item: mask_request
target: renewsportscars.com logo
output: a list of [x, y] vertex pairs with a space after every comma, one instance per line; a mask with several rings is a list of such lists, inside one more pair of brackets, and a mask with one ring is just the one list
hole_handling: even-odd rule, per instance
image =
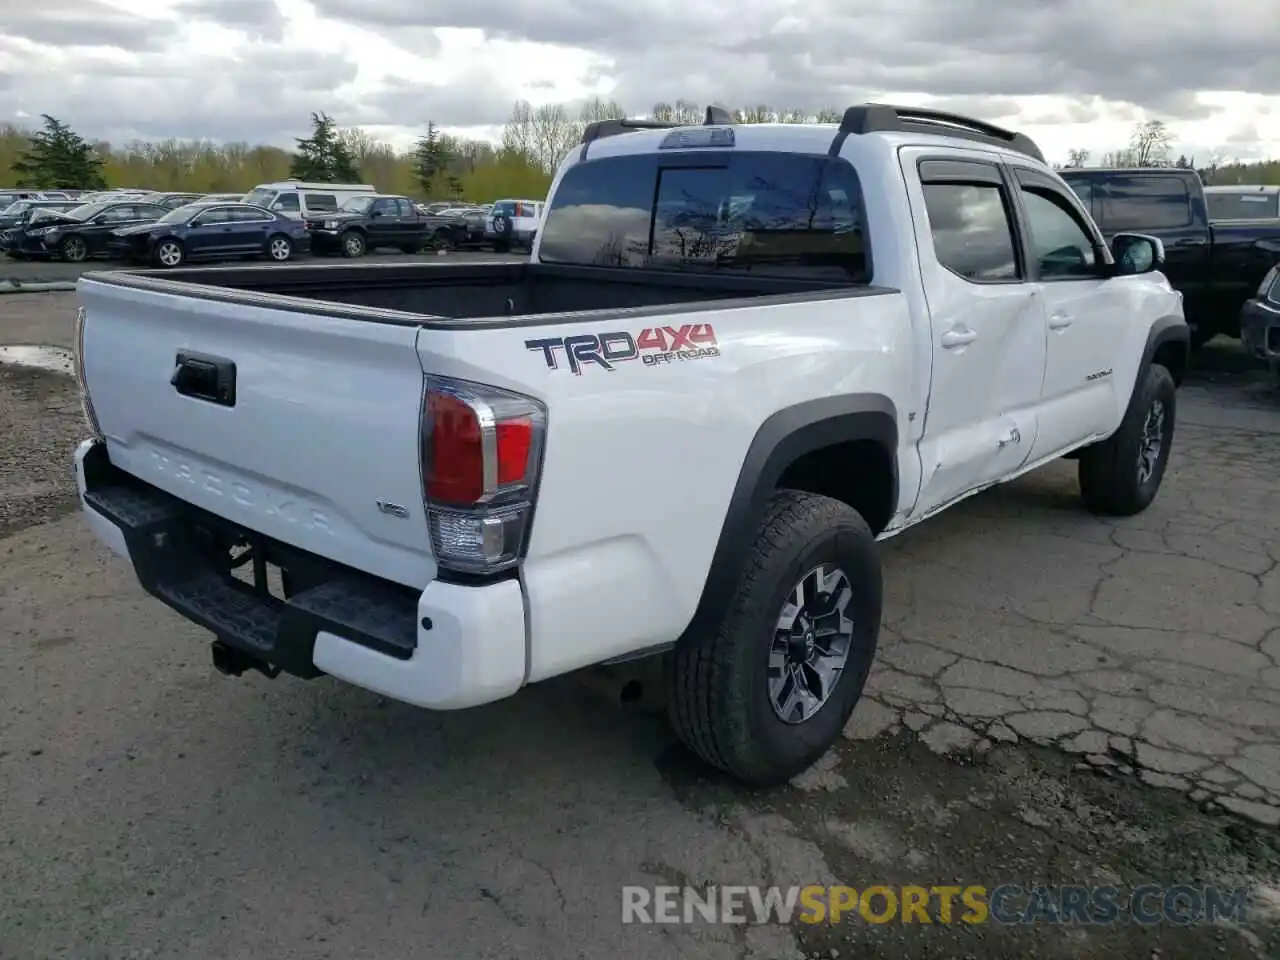
[[713, 325], [702, 323], [673, 327], [669, 326], [645, 328], [635, 335], [627, 331], [525, 340], [525, 347], [531, 351], [541, 351], [547, 367], [552, 370], [559, 369], [562, 358], [574, 375], [580, 375], [588, 365], [597, 365], [608, 371], [614, 371], [617, 364], [639, 359], [648, 367], [721, 356]]

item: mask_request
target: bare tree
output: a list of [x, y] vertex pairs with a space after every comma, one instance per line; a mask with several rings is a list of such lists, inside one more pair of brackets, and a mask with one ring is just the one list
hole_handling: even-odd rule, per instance
[[573, 146], [580, 141], [582, 134], [582, 123], [571, 116], [562, 104], [546, 104], [533, 111], [532, 118], [533, 159], [536, 164], [546, 171], [553, 170]]
[[1134, 157], [1134, 165], [1139, 167], [1162, 166], [1167, 165], [1173, 138], [1164, 122], [1156, 119], [1138, 123], [1131, 137], [1130, 148]]
[[758, 104], [753, 106], [737, 111], [735, 118], [737, 122], [746, 124], [774, 122], [776, 115], [771, 108], [763, 104]]
[[503, 131], [502, 144], [504, 152], [524, 159], [529, 162], [535, 162], [536, 156], [534, 125], [534, 111], [530, 103], [524, 100], [517, 100], [513, 105], [511, 113]]
[[627, 116], [625, 109], [618, 102], [611, 100], [607, 101], [596, 95], [583, 103], [578, 117], [583, 124], [613, 119], [621, 119]]
[[777, 118], [779, 123], [794, 124], [801, 124], [811, 122], [812, 118], [811, 114], [807, 110], [800, 108], [780, 111]]
[[673, 121], [681, 124], [692, 125], [701, 123], [704, 118], [705, 113], [698, 104], [682, 99], [678, 99], [673, 106]]
[[832, 108], [825, 108], [818, 111], [816, 118], [816, 122], [823, 123], [840, 123], [843, 117], [843, 111]]
[[1072, 149], [1068, 151], [1067, 168], [1078, 168], [1086, 166], [1090, 157], [1090, 151], [1086, 149]]

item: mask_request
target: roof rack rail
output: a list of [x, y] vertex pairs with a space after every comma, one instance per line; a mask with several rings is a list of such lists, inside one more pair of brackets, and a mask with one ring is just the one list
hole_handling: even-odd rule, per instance
[[836, 153], [847, 136], [879, 132], [914, 132], [961, 138], [1004, 147], [1033, 158], [1043, 163], [1045, 159], [1035, 142], [1025, 134], [1014, 132], [990, 123], [961, 115], [923, 107], [901, 106], [869, 103], [850, 107], [845, 111], [840, 124], [837, 140], [831, 151]]
[[[596, 140], [629, 132], [643, 130], [669, 129], [692, 125], [676, 121], [669, 121], [619, 118], [596, 121], [586, 124], [581, 141], [582, 149], [579, 160], [586, 159], [589, 145]], [[723, 125], [733, 123], [733, 116], [727, 109], [713, 105], [706, 107], [703, 125]]]

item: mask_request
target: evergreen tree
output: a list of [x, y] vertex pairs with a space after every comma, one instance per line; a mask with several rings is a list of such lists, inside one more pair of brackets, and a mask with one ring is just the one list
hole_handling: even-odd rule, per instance
[[311, 118], [313, 126], [312, 136], [305, 138], [296, 138], [298, 147], [290, 168], [290, 176], [299, 180], [332, 183], [355, 183], [360, 181], [360, 173], [347, 145], [339, 135], [334, 120], [324, 113], [313, 113]]
[[43, 189], [105, 189], [106, 183], [103, 174], [103, 162], [92, 145], [52, 116], [43, 115], [44, 129], [29, 136], [27, 146], [12, 167], [20, 185]]
[[432, 121], [428, 121], [426, 133], [419, 139], [413, 154], [414, 175], [426, 197], [432, 197], [435, 193], [438, 180], [446, 171], [453, 158], [449, 144]]

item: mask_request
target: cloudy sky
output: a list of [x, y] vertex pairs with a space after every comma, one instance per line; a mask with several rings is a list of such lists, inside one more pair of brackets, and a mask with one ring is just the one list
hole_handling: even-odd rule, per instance
[[495, 137], [515, 100], [573, 102], [595, 94], [617, 100], [638, 116], [658, 101], [682, 98], [731, 106], [760, 103], [782, 108], [840, 107], [869, 100], [936, 105], [1025, 129], [1054, 160], [1079, 147], [1100, 154], [1123, 144], [1136, 120], [1154, 116], [1170, 121], [1179, 149], [1200, 159], [1280, 157], [1280, 1], [1230, 0], [1216, 6], [1177, 0], [749, 0], [243, 0], [1, 0], [0, 5], [0, 119], [22, 123], [48, 112], [95, 139], [206, 138], [290, 144], [316, 110], [402, 145], [429, 119], [455, 133]]

